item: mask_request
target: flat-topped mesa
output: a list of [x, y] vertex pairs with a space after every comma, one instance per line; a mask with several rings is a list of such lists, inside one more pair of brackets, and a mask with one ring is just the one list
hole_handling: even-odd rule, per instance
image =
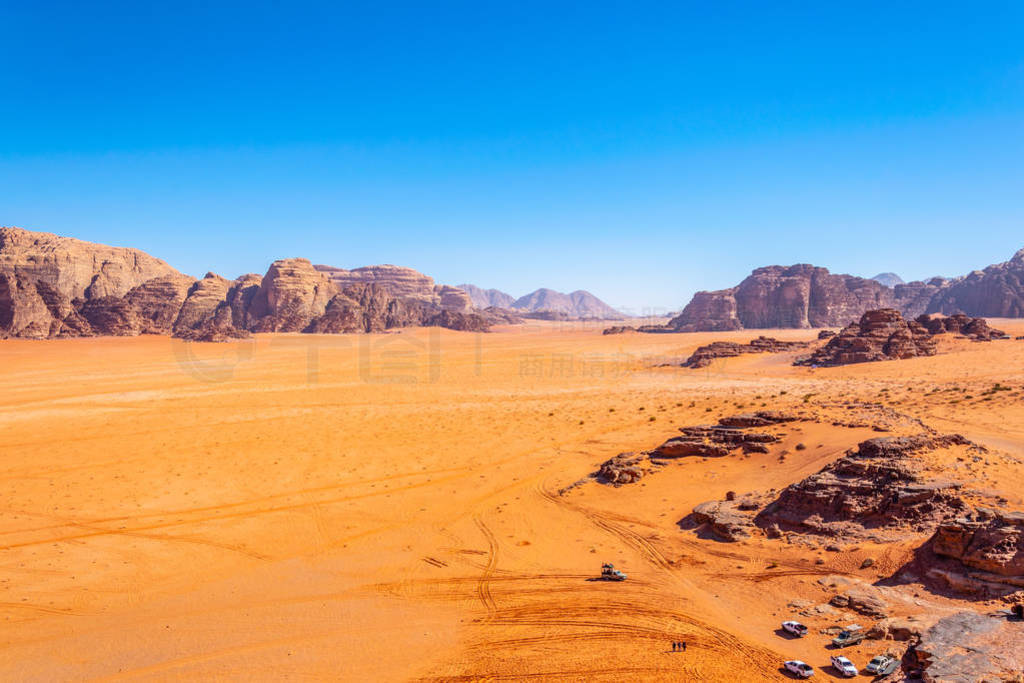
[[896, 309], [885, 308], [864, 312], [859, 321], [845, 328], [809, 357], [796, 361], [796, 365], [829, 366], [936, 355], [937, 344], [932, 336], [920, 322], [906, 320]]

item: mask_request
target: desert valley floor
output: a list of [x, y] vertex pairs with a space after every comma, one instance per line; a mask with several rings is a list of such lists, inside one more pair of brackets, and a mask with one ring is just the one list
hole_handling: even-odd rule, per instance
[[[791, 366], [795, 353], [745, 355], [696, 370], [670, 365], [711, 340], [747, 341], [761, 332], [601, 335], [600, 329], [534, 322], [481, 335], [428, 328], [365, 336], [264, 335], [230, 344], [190, 344], [164, 337], [0, 342], [0, 680], [332, 679], [361, 680], [774, 680], [784, 659], [801, 658], [819, 669], [829, 663], [820, 629], [838, 618], [806, 618], [812, 635], [791, 641], [776, 631], [793, 601], [828, 602], [822, 576], [853, 577], [872, 583], [896, 573], [920, 543], [858, 544], [839, 553], [759, 536], [727, 544], [683, 523], [697, 504], [735, 492], [782, 490], [879, 432], [865, 426], [836, 426], [831, 419], [791, 423], [769, 454], [679, 458], [638, 482], [618, 488], [590, 481], [564, 491], [620, 452], [653, 449], [684, 427], [758, 409], [815, 410], [826, 417], [878, 402], [906, 418], [891, 433], [915, 434], [917, 419], [943, 433], [957, 432], [992, 449], [985, 463], [939, 462], [1005, 497], [1010, 509], [1024, 510], [1024, 421], [1024, 342], [943, 339], [935, 357], [819, 369]], [[900, 615], [987, 606], [904, 585]], [[630, 576], [624, 583], [590, 581], [610, 561]], [[881, 646], [867, 641], [844, 652], [861, 665]], [[814, 340], [815, 330], [771, 331], [779, 339]], [[993, 320], [1013, 337], [1024, 334], [1024, 321]], [[672, 653], [672, 641], [687, 641], [686, 653]], [[1012, 391], [985, 394], [997, 382]]]

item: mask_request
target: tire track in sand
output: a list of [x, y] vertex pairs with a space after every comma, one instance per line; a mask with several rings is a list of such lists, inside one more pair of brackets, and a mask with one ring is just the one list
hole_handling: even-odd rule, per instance
[[494, 572], [497, 562], [498, 545], [493, 534], [479, 516], [474, 516], [474, 521], [488, 543], [488, 555], [487, 564], [477, 584], [477, 596], [488, 611], [487, 619], [491, 619], [497, 610], [497, 607], [490, 590], [490, 579]]

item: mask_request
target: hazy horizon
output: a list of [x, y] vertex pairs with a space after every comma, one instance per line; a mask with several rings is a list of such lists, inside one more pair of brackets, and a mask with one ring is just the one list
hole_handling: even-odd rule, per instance
[[145, 250], [190, 275], [260, 272], [274, 259], [293, 256], [345, 268], [389, 262], [414, 268], [445, 284], [469, 283], [519, 296], [540, 287], [587, 290], [616, 308], [679, 310], [697, 290], [733, 286], [757, 266], [806, 262], [866, 278], [888, 270], [908, 281], [939, 275], [951, 277], [1009, 259], [1022, 245], [1024, 163], [1024, 5], [997, 2], [971, 11], [925, 3], [850, 9], [780, 5], [771, 7], [596, 4], [585, 9], [529, 2], [501, 8], [452, 3], [434, 7], [304, 4], [283, 9], [260, 3], [175, 6], [173, 11], [113, 2], [104, 6], [4, 7], [1, 86], [10, 103], [0, 115], [0, 223]]

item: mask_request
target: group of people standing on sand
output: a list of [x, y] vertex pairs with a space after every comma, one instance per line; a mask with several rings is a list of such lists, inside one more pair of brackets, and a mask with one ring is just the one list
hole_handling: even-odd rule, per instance
[[673, 652], [685, 652], [687, 647], [686, 642], [684, 641], [677, 642], [673, 642], [672, 645]]

